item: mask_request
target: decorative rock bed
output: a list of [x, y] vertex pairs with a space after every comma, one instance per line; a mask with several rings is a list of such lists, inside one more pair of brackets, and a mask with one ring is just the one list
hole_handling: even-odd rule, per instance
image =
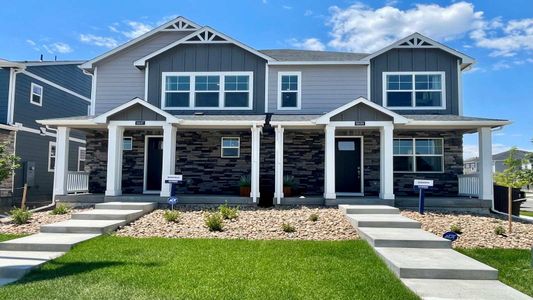
[[[181, 218], [178, 223], [164, 221], [163, 210], [157, 210], [118, 230], [117, 235], [135, 237], [164, 237], [187, 238], [214, 238], [266, 240], [275, 239], [304, 240], [350, 240], [359, 238], [355, 230], [338, 209], [334, 208], [317, 208], [299, 207], [266, 209], [262, 208], [242, 208], [237, 219], [233, 220], [224, 220], [224, 230], [220, 232], [210, 232], [204, 224], [204, 217], [207, 211], [204, 207], [191, 207], [187, 208], [180, 208]], [[288, 223], [294, 226], [296, 231], [291, 233], [283, 232], [282, 223]], [[310, 221], [309, 216], [314, 213], [318, 214], [319, 218], [316, 222]]]
[[6, 222], [4, 221], [0, 222], [0, 234], [31, 234], [38, 233], [41, 225], [44, 225], [64, 221], [70, 219], [72, 213], [76, 212], [83, 211], [83, 209], [77, 209], [73, 210], [70, 210], [69, 213], [61, 215], [51, 215], [50, 212], [52, 211], [45, 211], [32, 213], [32, 216], [28, 223], [20, 225], [18, 225], [10, 221]]
[[[462, 232], [458, 240], [452, 243], [454, 248], [513, 248], [530, 249], [533, 244], [533, 224], [523, 222], [513, 221], [512, 234], [507, 234], [508, 226], [506, 217], [493, 214], [472, 213], [453, 211], [428, 211], [422, 216], [418, 212], [407, 210], [403, 210], [401, 214], [422, 223], [422, 228], [439, 236], [445, 232], [450, 230], [450, 226], [455, 225], [460, 225]], [[506, 231], [506, 235], [497, 235], [494, 230], [499, 226], [503, 227]]]

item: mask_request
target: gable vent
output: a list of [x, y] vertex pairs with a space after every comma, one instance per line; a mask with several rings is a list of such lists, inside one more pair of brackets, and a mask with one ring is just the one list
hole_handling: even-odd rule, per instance
[[433, 44], [426, 40], [422, 39], [418, 37], [414, 37], [398, 45], [398, 47], [413, 48], [420, 48], [418, 47], [428, 48], [435, 47]]
[[162, 30], [165, 31], [190, 31], [198, 29], [196, 26], [186, 21], [182, 20], [178, 20], [178, 21], [170, 25], [164, 29]]
[[229, 41], [213, 32], [208, 29], [205, 30], [200, 32], [194, 36], [183, 42], [186, 43], [228, 43]]

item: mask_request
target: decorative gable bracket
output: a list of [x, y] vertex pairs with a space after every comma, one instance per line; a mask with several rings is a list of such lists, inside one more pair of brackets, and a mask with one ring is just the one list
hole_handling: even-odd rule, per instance
[[170, 25], [162, 30], [163, 31], [193, 31], [198, 29], [198, 26], [195, 25], [185, 20], [178, 20], [178, 21]]
[[420, 37], [414, 37], [398, 45], [399, 48], [434, 48], [437, 47], [428, 41]]
[[182, 43], [229, 43], [231, 42], [209, 29], [207, 28], [202, 31], [191, 37]]

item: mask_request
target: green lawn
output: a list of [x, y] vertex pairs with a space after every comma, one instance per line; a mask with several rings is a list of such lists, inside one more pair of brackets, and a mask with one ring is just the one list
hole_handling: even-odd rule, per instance
[[8, 240], [17, 238], [25, 236], [23, 235], [4, 234], [0, 234], [0, 242]]
[[385, 266], [364, 241], [319, 242], [315, 241], [265, 241], [198, 239], [170, 239], [158, 238], [140, 239], [109, 236], [104, 236], [79, 245], [62, 257], [46, 264], [42, 268], [31, 273], [17, 283], [0, 288], [0, 299], [168, 299], [172, 298], [201, 299], [417, 299]]
[[533, 217], [533, 212], [527, 211], [520, 211], [520, 215], [522, 216], [526, 216]]
[[493, 267], [499, 270], [499, 278], [502, 282], [531, 296], [533, 296], [533, 269], [531, 266], [531, 250], [523, 249], [457, 249], [462, 253]]

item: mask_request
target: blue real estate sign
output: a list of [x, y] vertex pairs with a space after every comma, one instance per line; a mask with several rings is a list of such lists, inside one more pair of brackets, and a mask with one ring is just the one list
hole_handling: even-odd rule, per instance
[[451, 241], [454, 241], [458, 239], [459, 235], [457, 233], [449, 231], [450, 232], [447, 232], [443, 234], [443, 238], [447, 239]]

